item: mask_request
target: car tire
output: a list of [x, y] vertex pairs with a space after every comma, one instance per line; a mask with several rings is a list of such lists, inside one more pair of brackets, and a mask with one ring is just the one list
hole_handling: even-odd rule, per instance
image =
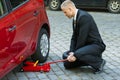
[[46, 61], [49, 54], [50, 45], [49, 40], [49, 36], [47, 31], [45, 30], [47, 29], [42, 28], [40, 32], [39, 31], [38, 42], [37, 46], [36, 51], [31, 57], [33, 60], [34, 61], [39, 60], [40, 63], [42, 63]]
[[61, 1], [59, 0], [49, 0], [49, 1], [48, 5], [51, 10], [55, 11], [60, 10]]
[[109, 0], [108, 5], [108, 10], [113, 13], [119, 13], [120, 11], [120, 0]]

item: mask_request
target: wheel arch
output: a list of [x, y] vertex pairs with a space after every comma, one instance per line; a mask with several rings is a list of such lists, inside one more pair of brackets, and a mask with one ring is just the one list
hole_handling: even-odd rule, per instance
[[49, 39], [50, 37], [50, 29], [49, 24], [46, 23], [42, 25], [41, 30], [42, 28], [46, 29], [49, 35]]
[[[48, 4], [50, 0], [45, 0], [47, 3]], [[66, 0], [60, 0], [61, 3]]]
[[108, 2], [111, 0], [106, 0], [106, 10], [108, 7]]

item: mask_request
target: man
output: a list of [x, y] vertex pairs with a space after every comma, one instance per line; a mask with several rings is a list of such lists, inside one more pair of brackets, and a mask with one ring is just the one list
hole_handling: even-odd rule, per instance
[[106, 46], [105, 45], [102, 40], [97, 27], [95, 22], [91, 15], [86, 12], [79, 9], [79, 10], [77, 9], [72, 1], [68, 0], [64, 1], [61, 5], [61, 8], [65, 15], [69, 18], [73, 18], [73, 34], [71, 40], [70, 50], [64, 53], [63, 55], [63, 59], [66, 59], [67, 57], [67, 61], [65, 63], [64, 61], [64, 66], [67, 70], [68, 69], [81, 66], [91, 66], [95, 71], [95, 73], [99, 73], [103, 71], [103, 68], [105, 64], [106, 63], [104, 59], [102, 59], [102, 53], [105, 49]]

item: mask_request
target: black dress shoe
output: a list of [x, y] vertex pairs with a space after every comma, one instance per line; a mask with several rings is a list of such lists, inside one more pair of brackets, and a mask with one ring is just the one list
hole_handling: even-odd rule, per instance
[[103, 72], [105, 64], [106, 64], [106, 60], [105, 62], [104, 58], [99, 68], [97, 69], [95, 69], [95, 74], [99, 74], [99, 73]]

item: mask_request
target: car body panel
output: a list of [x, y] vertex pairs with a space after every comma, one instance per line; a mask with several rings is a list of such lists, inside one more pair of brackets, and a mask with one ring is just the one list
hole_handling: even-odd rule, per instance
[[[35, 29], [38, 25], [39, 20], [38, 15], [34, 16], [35, 12], [37, 11], [39, 12], [37, 8], [39, 6], [37, 5], [33, 5], [37, 3], [36, 2], [34, 3], [35, 0], [31, 0], [30, 2], [26, 2], [26, 4], [24, 4], [20, 7], [16, 9], [11, 13], [14, 14], [15, 18], [16, 18], [15, 23], [16, 28], [17, 32], [16, 33], [16, 37], [13, 39], [16, 41], [16, 45], [18, 48], [18, 52], [20, 55], [17, 57], [18, 59], [21, 54], [22, 54], [22, 55], [22, 56], [26, 56], [27, 54], [28, 53], [29, 53], [30, 50], [25, 50], [27, 49], [27, 45], [28, 47], [30, 43], [31, 45], [31, 41], [33, 33]], [[25, 52], [26, 54], [23, 55], [22, 53], [21, 52], [23, 51], [28, 51], [26, 52]]]
[[[49, 22], [47, 17], [43, 0], [26, 0], [25, 2], [14, 8], [13, 8], [9, 6], [9, 12], [5, 15], [1, 17], [0, 15], [0, 38], [1, 36], [0, 43], [0, 77], [1, 78], [18, 65], [23, 61], [29, 56], [33, 54], [35, 52], [37, 44], [38, 36], [40, 30], [46, 25], [45, 27], [50, 35], [50, 31]], [[8, 1], [7, 4], [7, 5], [11, 4], [9, 2], [9, 0], [5, 0], [3, 1]]]
[[100, 8], [104, 7], [105, 9], [106, 5], [106, 1], [108, 0], [72, 0], [76, 5], [78, 7], [84, 7], [88, 8], [93, 7], [93, 8], [100, 7], [98, 8], [102, 7]]
[[[4, 69], [6, 65], [6, 63], [10, 61], [13, 57], [14, 56], [18, 53], [17, 48], [18, 47], [14, 47], [13, 44], [15, 43], [14, 39], [16, 31], [10, 32], [9, 33], [9, 29], [13, 26], [14, 26], [15, 23], [14, 22], [15, 19], [13, 15], [11, 14], [8, 15], [1, 20], [0, 21], [0, 38], [1, 36], [0, 43], [0, 64], [1, 62], [0, 67], [0, 71]], [[10, 54], [12, 55], [9, 55]]]

